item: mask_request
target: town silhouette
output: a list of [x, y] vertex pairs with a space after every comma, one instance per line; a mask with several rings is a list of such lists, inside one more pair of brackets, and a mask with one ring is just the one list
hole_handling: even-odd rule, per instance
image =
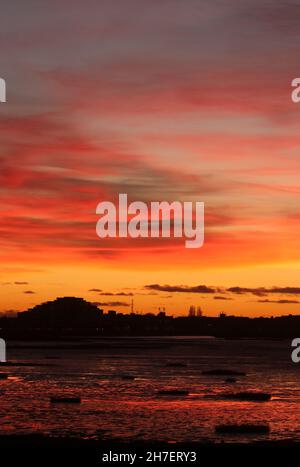
[[74, 297], [59, 297], [52, 301], [45, 302], [18, 314], [16, 317], [0, 317], [1, 337], [8, 339], [24, 340], [57, 339], [80, 336], [207, 336], [226, 338], [290, 338], [295, 337], [295, 330], [300, 327], [300, 315], [290, 315], [275, 317], [249, 317], [233, 316], [222, 313], [217, 317], [210, 317], [192, 313], [187, 316], [177, 316], [167, 315], [164, 310], [154, 314], [150, 313], [140, 314], [132, 312], [128, 314], [120, 313], [112, 309], [106, 312], [82, 298]]

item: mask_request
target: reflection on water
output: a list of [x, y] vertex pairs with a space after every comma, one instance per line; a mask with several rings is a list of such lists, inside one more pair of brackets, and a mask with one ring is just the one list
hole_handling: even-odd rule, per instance
[[[135, 338], [129, 339], [105, 339], [99, 348], [59, 349], [53, 344], [53, 348], [19, 349], [9, 350], [8, 355], [9, 360], [37, 362], [45, 365], [30, 367], [26, 366], [1, 368], [1, 372], [9, 374], [9, 378], [0, 380], [0, 434], [42, 433], [46, 434], [130, 440], [199, 441], [241, 441], [271, 439], [300, 439], [300, 367], [290, 361], [290, 341], [230, 341], [215, 339], [191, 338]], [[271, 433], [266, 435], [224, 435], [215, 433], [215, 426], [223, 423], [270, 423]], [[268, 402], [248, 402], [222, 399], [225, 392], [259, 390], [272, 393], [272, 400]], [[213, 368], [227, 368], [245, 371], [248, 376], [238, 376], [236, 383], [225, 383], [226, 377], [202, 375], [202, 371]], [[50, 396], [63, 395], [81, 396], [81, 405], [65, 404], [50, 404]], [[158, 391], [173, 388], [189, 390], [189, 396], [158, 396]]]

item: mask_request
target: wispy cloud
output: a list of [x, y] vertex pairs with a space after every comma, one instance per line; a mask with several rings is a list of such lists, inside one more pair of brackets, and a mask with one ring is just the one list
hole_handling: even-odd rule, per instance
[[277, 300], [272, 300], [266, 299], [264, 300], [257, 300], [258, 303], [264, 303], [281, 304], [296, 304], [300, 303], [299, 301], [295, 300], [289, 300], [285, 299]]
[[176, 285], [175, 286], [167, 285], [152, 284], [144, 286], [147, 289], [165, 292], [171, 292], [192, 293], [204, 293], [211, 294], [215, 293], [220, 289], [212, 287], [209, 287], [205, 285], [192, 286]]
[[117, 292], [116, 293], [110, 292], [102, 292], [100, 293], [99, 294], [99, 295], [104, 296], [133, 296], [133, 293]]
[[253, 288], [236, 286], [227, 288], [225, 287], [200, 285], [193, 286], [183, 285], [169, 285], [152, 284], [144, 286], [147, 289], [153, 290], [161, 292], [171, 292], [203, 294], [209, 294], [220, 293], [225, 295], [218, 296], [215, 296], [214, 299], [219, 300], [225, 300], [232, 299], [227, 296], [225, 294], [245, 295], [250, 294], [263, 297], [264, 296], [275, 294], [280, 295], [300, 295], [300, 287], [278, 287], [276, 286], [268, 288], [266, 287], [259, 287]]
[[214, 300], [233, 300], [232, 298], [223, 296], [214, 296]]
[[278, 294], [295, 295], [299, 295], [300, 293], [300, 287], [278, 287], [264, 288], [266, 287], [250, 288], [241, 287], [235, 286], [237, 287], [231, 287], [227, 289], [227, 291], [232, 293], [241, 295], [242, 294], [251, 294], [259, 296], [264, 296], [270, 294]]

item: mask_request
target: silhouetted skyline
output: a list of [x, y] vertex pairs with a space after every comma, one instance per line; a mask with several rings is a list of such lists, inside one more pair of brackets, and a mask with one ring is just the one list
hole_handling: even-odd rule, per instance
[[208, 336], [232, 338], [294, 338], [295, 330], [300, 324], [300, 316], [262, 317], [253, 318], [232, 316], [222, 313], [217, 317], [204, 316], [200, 313], [174, 317], [160, 310], [157, 314], [149, 313], [140, 314], [134, 313], [119, 313], [115, 310], [108, 310], [105, 314], [103, 310], [79, 297], [60, 297], [55, 300], [46, 302], [36, 306], [24, 312], [19, 313], [17, 317], [0, 318], [1, 336], [11, 339], [59, 339], [77, 336], [150, 336], [176, 336], [181, 335], [192, 336]]

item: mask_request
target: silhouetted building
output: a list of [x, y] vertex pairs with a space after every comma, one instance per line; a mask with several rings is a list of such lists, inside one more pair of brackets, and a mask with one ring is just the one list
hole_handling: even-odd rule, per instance
[[103, 310], [99, 310], [96, 305], [90, 303], [81, 298], [73, 297], [60, 297], [52, 301], [46, 302], [29, 309], [23, 313], [18, 313], [17, 326], [35, 332], [46, 332], [56, 334], [72, 334], [78, 331], [86, 333], [94, 329], [98, 329], [103, 312]]
[[111, 317], [115, 317], [117, 314], [118, 313], [114, 310], [108, 310], [108, 316]]

